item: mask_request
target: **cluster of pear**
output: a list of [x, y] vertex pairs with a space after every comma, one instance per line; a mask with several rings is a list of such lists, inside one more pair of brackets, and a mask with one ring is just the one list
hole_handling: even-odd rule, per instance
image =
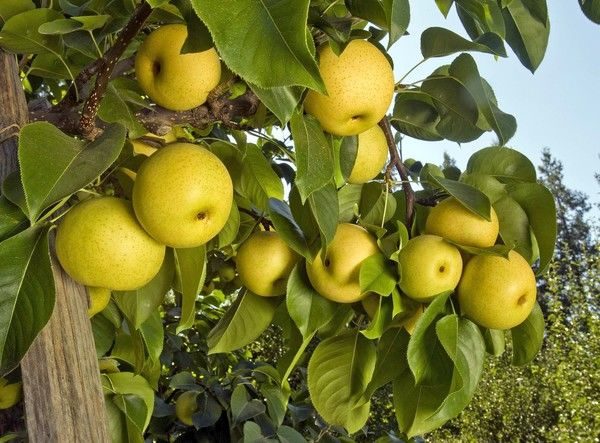
[[461, 252], [454, 244], [479, 248], [487, 248], [495, 245], [499, 232], [499, 220], [492, 207], [489, 221], [471, 211], [452, 196], [441, 202], [431, 210], [426, 222], [425, 233], [411, 239], [399, 252], [400, 287], [404, 294], [421, 303], [426, 303], [442, 292], [455, 291], [462, 314], [483, 327], [503, 330], [512, 328], [523, 322], [531, 312], [536, 300], [536, 283], [535, 276], [529, 264], [518, 252], [511, 250], [507, 258], [489, 253], [484, 253], [471, 256]]
[[166, 246], [177, 248], [189, 248], [203, 245], [218, 234], [228, 219], [233, 201], [233, 185], [225, 165], [210, 151], [197, 145], [188, 143], [172, 143], [157, 151], [143, 162], [135, 178], [131, 202], [117, 197], [102, 197], [85, 200], [73, 207], [64, 217], [57, 230], [56, 241], [56, 253], [61, 266], [76, 281], [88, 287], [91, 300], [90, 315], [102, 310], [110, 298], [110, 290], [129, 291], [144, 286], [158, 273], [164, 259]]

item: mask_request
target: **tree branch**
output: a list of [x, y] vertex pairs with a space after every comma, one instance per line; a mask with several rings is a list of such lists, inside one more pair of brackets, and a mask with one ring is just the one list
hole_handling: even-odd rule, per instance
[[392, 167], [395, 167], [399, 174], [402, 182], [402, 187], [405, 194], [406, 206], [405, 216], [408, 229], [412, 226], [414, 216], [415, 194], [410, 184], [408, 171], [402, 161], [401, 155], [397, 148], [387, 116], [384, 116], [378, 124], [384, 132], [391, 158], [388, 168], [386, 172], [390, 172]]
[[79, 131], [84, 137], [94, 139], [98, 131], [95, 124], [97, 111], [101, 100], [105, 92], [112, 73], [117, 63], [130, 43], [140, 31], [152, 11], [150, 5], [144, 1], [138, 6], [130, 20], [120, 32], [114, 44], [104, 55], [99, 61], [99, 66], [96, 68], [97, 76], [95, 85], [84, 106], [79, 124]]

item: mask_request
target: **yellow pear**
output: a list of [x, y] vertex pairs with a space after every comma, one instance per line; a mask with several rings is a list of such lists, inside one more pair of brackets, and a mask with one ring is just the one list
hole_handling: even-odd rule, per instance
[[507, 259], [503, 257], [491, 255], [479, 255], [472, 257], [466, 266], [457, 290], [458, 299], [463, 315], [484, 327], [503, 330], [512, 328], [523, 322], [530, 314], [535, 304], [537, 291], [535, 276], [528, 262], [518, 253], [514, 251], [510, 251]]
[[398, 258], [401, 278], [399, 285], [401, 289], [408, 297], [421, 302], [429, 301], [435, 296], [443, 292], [455, 289], [460, 279], [463, 265], [461, 255], [457, 248], [445, 241], [442, 237], [431, 235], [422, 235], [413, 238], [400, 250]]
[[167, 109], [178, 111], [188, 110], [198, 106], [205, 102], [210, 91], [218, 85], [221, 75], [221, 66], [219, 57], [214, 48], [195, 53], [181, 54], [181, 50], [187, 37], [187, 26], [180, 24], [171, 24], [162, 26], [147, 36], [139, 48], [135, 60], [135, 72], [139, 85], [153, 101]]
[[373, 179], [380, 173], [385, 164], [388, 157], [388, 148], [386, 139], [382, 129], [376, 125], [366, 131], [358, 134], [358, 147], [355, 162], [350, 175], [347, 181], [353, 184], [361, 184]]
[[117, 290], [133, 290], [145, 285], [156, 275], [162, 264], [165, 253], [165, 246], [152, 239], [142, 228], [136, 220], [130, 202], [113, 197], [103, 197], [83, 201], [72, 208], [64, 217], [57, 230], [56, 239], [56, 251], [59, 262], [66, 272], [76, 281], [87, 286]]
[[178, 419], [184, 424], [189, 426], [193, 425], [192, 415], [198, 410], [197, 400], [198, 392], [194, 391], [187, 391], [178, 396], [176, 401], [175, 408], [175, 412]]
[[256, 231], [240, 247], [237, 252], [236, 260], [238, 273], [243, 285], [255, 294], [267, 297], [282, 295], [286, 292], [287, 280], [292, 270], [299, 259], [299, 255], [293, 251], [277, 233], [272, 231]]
[[205, 148], [189, 143], [172, 143], [159, 150], [145, 161], [138, 171], [133, 190], [133, 204], [137, 218], [146, 231], [159, 242], [175, 248], [186, 248], [199, 246], [207, 242], [219, 233], [227, 221], [231, 210], [233, 199], [233, 187], [231, 179], [225, 166], [218, 157]]
[[[133, 146], [133, 150], [134, 154], [139, 155], [144, 155], [149, 156], [153, 154], [157, 151], [157, 148], [148, 143], [141, 137], [137, 139], [130, 140]], [[177, 138], [173, 130], [171, 130], [164, 135], [160, 136], [150, 133], [146, 133], [143, 137], [150, 137], [162, 140], [163, 143], [166, 144], [176, 142]]]
[[333, 240], [325, 253], [321, 251], [311, 264], [307, 262], [306, 269], [310, 282], [316, 291], [324, 297], [340, 303], [352, 303], [360, 300], [367, 295], [361, 293], [359, 278], [360, 266], [364, 259], [380, 252], [375, 239], [367, 230], [359, 226], [347, 223], [342, 223], [338, 226]]
[[486, 220], [468, 209], [456, 199], [453, 196], [442, 201], [430, 210], [426, 223], [425, 232], [428, 234], [433, 234], [441, 236], [458, 244], [463, 245], [483, 248], [492, 246], [495, 244], [499, 231], [499, 222], [495, 210], [491, 206], [491, 221]]
[[340, 55], [336, 55], [328, 45], [319, 50], [319, 69], [327, 90], [327, 96], [314, 91], [309, 91], [304, 102], [306, 112], [316, 117], [325, 131], [337, 135], [355, 135], [365, 131], [377, 124], [386, 113], [391, 103], [395, 86], [392, 68], [387, 59], [377, 47], [365, 40], [352, 40]]
[[88, 317], [92, 317], [106, 308], [106, 307], [110, 301], [111, 295], [111, 290], [106, 288], [91, 287], [87, 287], [87, 291], [89, 300], [88, 311]]
[[15, 405], [21, 400], [22, 396], [22, 382], [10, 383], [6, 378], [0, 378], [0, 410], [6, 409], [10, 408]]

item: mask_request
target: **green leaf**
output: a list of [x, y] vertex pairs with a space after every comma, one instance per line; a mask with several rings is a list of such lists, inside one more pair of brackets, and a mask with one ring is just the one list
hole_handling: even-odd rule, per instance
[[475, 152], [468, 161], [465, 172], [469, 174], [475, 174], [488, 175], [498, 179], [501, 183], [524, 182], [536, 182], [536, 171], [535, 167], [529, 159], [521, 153], [513, 149], [506, 147], [488, 147]]
[[541, 184], [535, 183], [523, 183], [519, 184], [511, 184], [506, 188], [509, 194], [522, 208], [527, 216], [531, 229], [535, 235], [535, 239], [539, 248], [540, 260], [539, 268], [536, 274], [540, 275], [545, 272], [554, 254], [557, 234], [556, 209], [553, 195], [546, 187]]
[[177, 333], [190, 328], [194, 323], [196, 311], [196, 306], [195, 301], [204, 283], [206, 276], [206, 246], [202, 245], [194, 248], [186, 248], [174, 249], [176, 275], [179, 286], [182, 292], [182, 307], [181, 318], [177, 329]]
[[269, 198], [283, 199], [283, 185], [280, 179], [272, 168], [269, 162], [265, 157], [259, 147], [253, 144], [248, 144], [243, 159], [240, 184], [241, 190], [241, 194], [247, 198], [258, 208], [262, 211], [267, 211]]
[[74, 20], [61, 18], [59, 19], [47, 22], [39, 26], [38, 31], [40, 34], [47, 35], [61, 35], [70, 33], [79, 30], [83, 28], [83, 24]]
[[305, 443], [306, 441], [304, 437], [297, 431], [293, 428], [283, 425], [278, 428], [277, 432], [277, 436], [281, 443]]
[[378, 303], [377, 309], [368, 327], [360, 331], [365, 337], [371, 340], [379, 339], [391, 324], [393, 319], [393, 309], [394, 309], [392, 297], [379, 297], [376, 295]]
[[324, 93], [325, 88], [309, 42], [307, 24], [309, 0], [291, 0], [275, 1], [271, 0], [258, 2], [254, 0], [192, 0], [192, 4], [197, 14], [207, 26], [211, 33], [220, 55], [227, 66], [233, 71], [249, 82], [264, 88], [296, 85], [308, 87]]
[[597, 24], [600, 24], [600, 0], [579, 0], [580, 6], [583, 12], [588, 19]]
[[2, 268], [0, 275], [0, 374], [4, 374], [14, 368], [29, 348], [32, 342], [48, 321], [53, 310], [55, 301], [55, 289], [48, 245], [48, 230], [34, 226], [0, 243], [0, 261]]
[[175, 272], [174, 257], [168, 248], [163, 264], [156, 276], [148, 283], [142, 287], [132, 291], [122, 291], [124, 292], [113, 291], [113, 297], [119, 308], [127, 318], [133, 325], [135, 329], [139, 329], [144, 322], [154, 313], [163, 300], [165, 295], [173, 283]]
[[128, 441], [133, 442], [141, 442], [142, 440], [143, 428], [144, 420], [147, 414], [147, 408], [144, 402], [140, 397], [133, 395], [120, 395], [118, 394], [113, 396], [112, 401], [121, 411], [125, 417], [126, 429], [128, 437]]
[[140, 327], [140, 334], [143, 339], [149, 358], [155, 362], [159, 362], [161, 353], [162, 353], [164, 341], [164, 330], [162, 320], [157, 308]]
[[142, 399], [146, 407], [146, 416], [143, 422], [142, 430], [146, 429], [150, 421], [154, 407], [154, 392], [146, 380], [141, 376], [126, 372], [107, 374], [101, 374], [103, 388], [106, 395], [114, 394], [121, 395], [134, 395]]
[[388, 49], [406, 33], [410, 20], [410, 5], [408, 0], [383, 0], [384, 8], [386, 13], [387, 27], [389, 34], [388, 44], [387, 47]]
[[19, 208], [25, 214], [27, 214], [28, 210], [24, 191], [21, 179], [18, 171], [13, 171], [6, 177], [2, 183], [1, 192], [3, 196], [11, 203]]
[[438, 141], [444, 139], [438, 132], [436, 127], [440, 120], [440, 116], [435, 106], [434, 100], [428, 95], [418, 90], [401, 90], [396, 95], [394, 108], [392, 116], [390, 120], [392, 125], [399, 131], [411, 137], [427, 141]]
[[0, 3], [0, 23], [5, 22], [13, 16], [27, 11], [35, 9], [35, 5], [32, 0], [5, 0]]
[[12, 203], [4, 196], [0, 194], [0, 242], [22, 230], [28, 225], [26, 217], [20, 208]]
[[115, 337], [115, 326], [103, 315], [96, 315], [91, 319], [92, 329], [96, 349], [97, 357], [101, 357], [109, 351], [113, 344]]
[[213, 396], [210, 392], [206, 391], [196, 397], [197, 404], [197, 411], [192, 416], [193, 423], [196, 429], [200, 429], [212, 426], [218, 421], [221, 416], [223, 409], [218, 401]]
[[127, 128], [129, 137], [131, 139], [141, 136], [148, 132], [140, 123], [135, 113], [140, 108], [139, 104], [144, 102], [141, 96], [137, 90], [137, 83], [131, 79], [121, 78], [111, 80], [101, 101], [98, 111], [98, 117], [108, 123], [119, 123]]
[[494, 208], [497, 214], [499, 221], [499, 233], [505, 245], [512, 247], [524, 257], [530, 263], [534, 260], [533, 253], [533, 247], [530, 230], [529, 220], [523, 208], [511, 197], [507, 195], [499, 200], [494, 204]]
[[265, 412], [266, 410], [265, 406], [259, 399], [249, 399], [246, 387], [242, 384], [238, 384], [233, 391], [231, 398], [231, 411], [233, 420], [235, 424], [238, 424], [255, 417]]
[[482, 328], [483, 332], [483, 336], [486, 348], [486, 352], [497, 357], [503, 354], [505, 349], [505, 330], [500, 330], [494, 329]]
[[104, 27], [111, 17], [110, 15], [90, 15], [86, 16], [75, 16], [70, 19], [77, 21], [83, 25], [82, 30], [89, 31], [95, 30]]
[[532, 311], [525, 321], [519, 325], [511, 329], [513, 357], [512, 360], [513, 365], [518, 366], [524, 365], [530, 363], [535, 357], [542, 347], [544, 336], [544, 330], [545, 326], [543, 313], [537, 301]]
[[300, 87], [293, 87], [287, 86], [268, 88], [263, 88], [249, 83], [250, 87], [260, 100], [278, 119], [283, 127], [288, 123], [299, 104], [303, 93], [305, 89]]
[[444, 16], [446, 18], [454, 2], [454, 0], [435, 0], [437, 6], [440, 11]]
[[231, 207], [230, 214], [226, 223], [218, 235], [218, 247], [221, 249], [229, 245], [234, 242], [239, 231], [241, 221], [239, 208], [234, 202]]
[[545, 0], [512, 0], [502, 11], [506, 27], [506, 40], [513, 50], [523, 65], [533, 73], [541, 63], [545, 54], [548, 42], [550, 27], [550, 23], [546, 14], [545, 20], [539, 18], [539, 10], [535, 7], [543, 2], [545, 8]]
[[238, 349], [254, 341], [270, 324], [275, 314], [275, 311], [281, 299], [278, 297], [261, 297], [248, 291], [240, 294], [221, 319], [210, 332], [207, 338], [207, 342], [209, 347], [209, 354], [230, 352]]
[[389, 328], [382, 336], [377, 344], [376, 353], [376, 363], [373, 376], [366, 390], [365, 396], [369, 397], [379, 388], [385, 385], [398, 377], [402, 372], [408, 368], [406, 357], [410, 335], [405, 328]]
[[[21, 169], [21, 176], [28, 206], [28, 216], [31, 221], [37, 220], [44, 210], [54, 203], [70, 195], [90, 183], [107, 169], [117, 158], [124, 144], [126, 133], [125, 128], [119, 125], [109, 125], [95, 141], [88, 143], [69, 137], [54, 126], [46, 122], [36, 122], [24, 126], [21, 131], [19, 141], [19, 161]], [[45, 174], [39, 174], [42, 169]]]
[[322, 248], [326, 248], [333, 240], [338, 226], [338, 214], [339, 206], [337, 193], [334, 183], [329, 184], [310, 195], [308, 199], [310, 209], [318, 226], [321, 238]]
[[315, 408], [325, 421], [331, 424], [345, 427], [349, 433], [354, 433], [364, 426], [368, 418], [370, 403], [361, 401], [375, 368], [376, 352], [374, 347], [370, 341], [357, 331], [353, 330], [330, 338], [321, 342], [314, 351], [308, 365], [308, 386], [310, 397]]
[[344, 183], [350, 175], [355, 164], [358, 151], [358, 135], [346, 136], [342, 138], [336, 151], [337, 157], [337, 161]]
[[368, 225], [381, 226], [392, 218], [396, 210], [397, 201], [383, 183], [371, 182], [363, 184], [359, 206], [359, 211], [361, 223]]
[[487, 53], [503, 57], [507, 56], [502, 40], [497, 34], [491, 33], [484, 34], [473, 41], [468, 40], [453, 32], [447, 29], [439, 27], [432, 27], [425, 30], [421, 35], [421, 52], [424, 58], [437, 57], [441, 57], [460, 52], [471, 51]]
[[334, 174], [333, 151], [327, 140], [319, 123], [314, 117], [297, 112], [292, 115], [290, 126], [296, 152], [297, 170], [296, 182], [303, 204], [312, 193], [322, 188], [332, 180]]
[[338, 304], [323, 297], [314, 290], [310, 284], [306, 274], [304, 262], [300, 262], [294, 268], [288, 279], [286, 303], [289, 315], [297, 326], [304, 339], [311, 337], [317, 331], [333, 318], [335, 313], [338, 308]]
[[[475, 25], [478, 30], [477, 34], [480, 34], [479, 29], [483, 30], [483, 32], [492, 32], [504, 38], [506, 32], [505, 29], [505, 25], [501, 11], [501, 10], [496, 0], [456, 0], [458, 10], [469, 16], [475, 23]], [[476, 36], [472, 35], [470, 36], [473, 38]]]
[[291, 248], [307, 259], [311, 259], [311, 255], [306, 238], [302, 230], [296, 222], [287, 203], [281, 200], [270, 198], [268, 202], [270, 219], [272, 221], [276, 231]]
[[176, 0], [171, 2], [173, 4], [178, 8], [187, 25], [188, 29], [192, 29], [195, 31], [190, 33], [189, 32], [182, 48], [181, 53], [186, 54], [184, 53], [202, 52], [214, 47], [214, 43], [207, 27], [199, 18], [189, 1], [185, 0]]
[[383, 254], [376, 254], [367, 258], [361, 263], [360, 268], [359, 278], [361, 293], [373, 292], [382, 296], [386, 296], [390, 294], [396, 285], [398, 279], [388, 264]]
[[430, 176], [430, 180], [438, 185], [456, 199], [468, 209], [486, 220], [491, 222], [491, 207], [489, 199], [485, 194], [473, 186], [460, 182], [439, 177]]
[[27, 54], [40, 54], [50, 52], [60, 54], [62, 47], [61, 41], [59, 36], [44, 35], [37, 30], [44, 23], [63, 18], [61, 14], [52, 9], [42, 8], [38, 8], [17, 14], [8, 19], [0, 32], [0, 47], [7, 51], [11, 52]]

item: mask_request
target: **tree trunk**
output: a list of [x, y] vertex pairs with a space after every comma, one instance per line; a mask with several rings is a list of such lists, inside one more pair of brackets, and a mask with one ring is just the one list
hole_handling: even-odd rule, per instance
[[[56, 304], [49, 322], [32, 344], [21, 364], [23, 378], [27, 429], [30, 442], [110, 442], [107, 426], [107, 422], [96, 354], [90, 322], [87, 316], [87, 301], [85, 289], [71, 280], [53, 258], [53, 269], [56, 287]], [[18, 68], [15, 56], [0, 51], [0, 180], [17, 168], [16, 137], [12, 136], [28, 119], [27, 105], [18, 74]]]

